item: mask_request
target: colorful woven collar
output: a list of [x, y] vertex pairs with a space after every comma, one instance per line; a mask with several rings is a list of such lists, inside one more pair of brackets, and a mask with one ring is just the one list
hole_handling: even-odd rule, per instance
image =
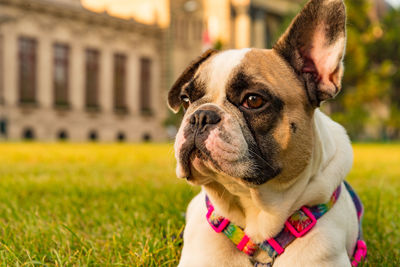
[[[206, 217], [211, 227], [218, 233], [224, 233], [236, 246], [240, 250], [252, 257], [258, 249], [265, 250], [271, 259], [270, 263], [263, 264], [251, 260], [256, 264], [253, 266], [272, 266], [276, 257], [283, 253], [286, 247], [297, 238], [302, 237], [312, 229], [319, 218], [323, 216], [335, 203], [341, 194], [341, 185], [339, 185], [332, 195], [330, 199], [327, 203], [317, 205], [310, 207], [304, 206], [292, 214], [285, 223], [284, 227], [276, 237], [268, 239], [259, 244], [255, 243], [247, 236], [242, 228], [230, 222], [228, 219], [218, 215], [214, 212], [214, 208], [207, 195], [206, 198], [206, 204], [208, 211]], [[352, 263], [355, 267], [366, 255], [366, 249], [365, 242], [361, 240], [361, 231], [360, 231]], [[362, 208], [361, 202], [349, 185], [345, 182], [346, 188], [350, 193], [356, 206], [358, 218], [361, 222]]]

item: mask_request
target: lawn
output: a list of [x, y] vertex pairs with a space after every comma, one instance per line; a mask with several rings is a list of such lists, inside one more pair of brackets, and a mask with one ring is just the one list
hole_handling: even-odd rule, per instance
[[[137, 144], [133, 145], [89, 144], [49, 144], [27, 143], [0, 143], [0, 266], [177, 266], [182, 241], [179, 236], [184, 224], [184, 211], [190, 199], [198, 192], [198, 188], [192, 187], [174, 176], [174, 162], [172, 146], [168, 144]], [[365, 205], [364, 232], [369, 248], [369, 266], [400, 266], [400, 203], [399, 199], [400, 185], [400, 145], [355, 144], [355, 165], [348, 179], [359, 193]]]

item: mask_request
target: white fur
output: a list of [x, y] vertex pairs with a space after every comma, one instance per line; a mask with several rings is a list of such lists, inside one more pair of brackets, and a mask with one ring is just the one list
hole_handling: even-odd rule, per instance
[[239, 65], [246, 54], [248, 52], [252, 49], [249, 48], [243, 48], [245, 49], [233, 50], [228, 50], [218, 54], [213, 58], [209, 67], [211, 71], [209, 71], [209, 79], [210, 83], [208, 87], [210, 91], [209, 92], [213, 99], [217, 99], [217, 103], [225, 98], [225, 86], [233, 69]]
[[[186, 139], [184, 136], [183, 127], [181, 127], [178, 132], [176, 136], [174, 147], [175, 152], [175, 156], [177, 160], [176, 173], [177, 177], [181, 178], [185, 178], [185, 174], [186, 175], [181, 164], [180, 165], [179, 159], [180, 155], [179, 154], [183, 145], [186, 141]], [[186, 122], [182, 122], [183, 125]]]
[[[352, 164], [352, 149], [345, 130], [317, 109], [314, 115], [313, 129], [315, 137], [314, 149], [310, 163], [294, 184], [286, 185], [280, 184], [273, 179], [265, 184], [257, 188], [242, 188], [243, 192], [236, 196], [244, 208], [244, 213], [235, 212], [235, 204], [227, 205], [226, 200], [230, 194], [229, 187], [223, 197], [214, 195], [204, 185], [202, 192], [191, 201], [187, 211], [187, 220], [184, 235], [184, 245], [179, 267], [212, 266], [252, 266], [246, 254], [239, 251], [225, 235], [215, 233], [206, 220], [205, 192], [208, 194], [218, 213], [241, 225], [245, 225], [245, 231], [254, 241], [259, 242], [272, 237], [279, 233], [286, 219], [296, 210], [305, 205], [313, 205], [327, 202], [335, 188], [342, 183]], [[342, 184], [342, 194], [332, 209], [321, 218], [311, 232], [289, 245], [284, 253], [275, 260], [274, 267], [303, 266], [350, 266], [349, 256], [352, 252], [357, 237], [358, 225], [355, 208], [350, 196]]]

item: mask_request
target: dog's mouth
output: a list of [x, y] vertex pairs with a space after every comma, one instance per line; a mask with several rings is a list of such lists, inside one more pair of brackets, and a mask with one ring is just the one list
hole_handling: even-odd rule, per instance
[[[177, 170], [177, 176], [185, 179], [194, 184], [204, 184], [217, 176], [222, 176], [231, 177], [247, 184], [258, 185], [262, 184], [279, 174], [281, 168], [272, 166], [262, 155], [257, 146], [251, 144], [241, 148], [240, 144], [231, 138], [224, 140], [225, 135], [221, 135], [216, 136], [215, 132], [199, 134], [197, 132], [193, 132], [190, 128], [186, 128], [185, 134], [177, 140], [177, 159], [178, 163]], [[251, 152], [253, 152], [248, 154], [246, 148]]]
[[211, 167], [212, 163], [212, 159], [209, 154], [198, 146], [193, 143], [191, 146], [187, 146], [181, 150], [180, 155], [180, 163], [182, 168], [184, 172], [184, 177], [189, 181], [193, 181], [195, 177], [201, 176], [205, 176], [211, 172], [212, 172]]

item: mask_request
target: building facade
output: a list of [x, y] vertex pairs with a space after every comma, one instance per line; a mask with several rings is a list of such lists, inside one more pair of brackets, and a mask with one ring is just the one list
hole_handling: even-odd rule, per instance
[[[109, 16], [106, 4], [115, 6], [117, 2], [83, 0], [84, 8], [79, 0], [0, 0], [0, 140], [33, 139], [47, 141], [65, 140], [78, 141], [96, 140], [109, 142], [120, 141], [166, 140], [167, 136], [163, 123], [168, 115], [166, 97], [168, 89], [191, 61], [204, 50], [217, 44], [223, 49], [249, 47], [265, 48], [270, 46], [283, 16], [295, 10], [298, 6], [297, 0], [181, 0], [133, 1], [119, 7], [130, 7], [134, 11], [141, 10], [139, 4], [145, 4], [148, 21], [140, 24], [134, 14], [129, 18], [130, 11], [122, 9], [124, 14], [119, 18], [114, 9]], [[98, 8], [91, 9], [89, 2], [94, 3]], [[160, 16], [165, 19], [160, 23]]]
[[170, 22], [167, 31], [167, 42], [168, 48], [166, 49], [168, 61], [167, 76], [166, 80], [169, 85], [178, 77], [189, 63], [205, 49], [216, 46], [225, 49], [252, 47], [261, 48], [271, 48], [280, 30], [285, 16], [296, 13], [300, 7], [301, 0], [217, 0], [169, 0], [170, 9], [169, 11]]
[[231, 23], [230, 46], [237, 48], [251, 47], [262, 48], [271, 48], [276, 40], [279, 36], [285, 16], [297, 13], [300, 7], [301, 0], [247, 0], [232, 0], [231, 3], [230, 13]]
[[162, 124], [166, 111], [164, 100], [165, 89], [162, 85], [162, 71], [164, 30], [156, 26], [140, 24], [132, 20], [125, 20], [89, 11], [83, 8], [78, 0], [0, 0], [0, 138], [9, 140], [34, 139], [47, 141], [68, 139], [75, 141], [97, 140], [102, 141], [119, 141], [164, 140], [166, 136]]

